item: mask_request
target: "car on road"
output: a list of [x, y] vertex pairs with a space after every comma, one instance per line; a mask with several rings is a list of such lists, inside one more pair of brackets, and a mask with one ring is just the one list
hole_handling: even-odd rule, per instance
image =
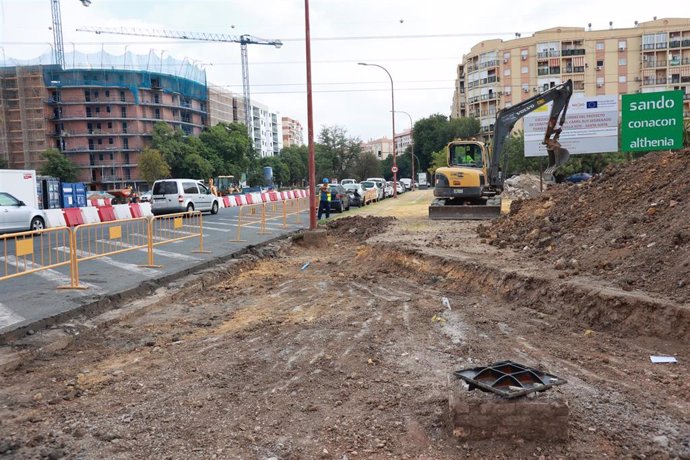
[[586, 181], [591, 180], [593, 176], [591, 174], [584, 172], [580, 172], [582, 173], [577, 173], [567, 177], [564, 182], [573, 183], [577, 183]]
[[391, 181], [387, 181], [383, 184], [385, 184], [385, 188], [384, 189], [385, 193], [385, 197], [388, 198], [392, 197], [394, 193], [393, 192], [393, 182]]
[[396, 188], [397, 194], [402, 194], [405, 192], [405, 188], [403, 184], [400, 182], [396, 182]]
[[212, 194], [210, 189], [203, 184], [193, 179], [165, 179], [154, 182], [152, 193], [151, 210], [154, 215], [194, 211], [207, 211], [213, 214], [217, 214], [220, 206], [219, 202], [219, 198]]
[[29, 206], [9, 193], [5, 192], [0, 192], [0, 233], [9, 232], [20, 232], [32, 230], [41, 230], [46, 228], [46, 220], [44, 212], [42, 210]]
[[357, 180], [353, 179], [343, 179], [340, 181], [340, 185], [356, 184], [358, 183]]
[[152, 200], [152, 191], [146, 191], [141, 194], [140, 199], [141, 202], [151, 202]]
[[402, 183], [406, 191], [407, 191], [411, 190], [412, 184], [412, 179], [410, 178], [401, 178], [400, 177], [399, 182]]
[[331, 210], [333, 210], [341, 213], [345, 211], [350, 209], [350, 204], [349, 195], [346, 190], [342, 185], [338, 184], [332, 184], [329, 186], [331, 194]]

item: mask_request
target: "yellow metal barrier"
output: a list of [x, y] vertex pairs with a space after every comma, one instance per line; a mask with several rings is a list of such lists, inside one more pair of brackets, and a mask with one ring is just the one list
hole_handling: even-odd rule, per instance
[[259, 204], [253, 204], [240, 206], [238, 209], [237, 222], [237, 227], [235, 239], [229, 241], [238, 242], [247, 241], [241, 239], [241, 228], [246, 226], [259, 225], [259, 234], [265, 234], [266, 212], [264, 203]]
[[199, 249], [192, 252], [199, 253], [210, 253], [203, 248], [203, 219], [200, 211], [193, 211], [181, 213], [155, 216], [151, 218], [150, 222], [148, 243], [149, 265], [154, 267], [154, 262], [153, 247], [158, 245], [167, 244], [172, 242], [195, 238], [199, 238]]
[[150, 240], [148, 227], [150, 223], [148, 218], [143, 217], [139, 218], [78, 225], [72, 232], [72, 242], [70, 246], [72, 273], [70, 286], [64, 288], [81, 289], [85, 288], [79, 284], [79, 263], [90, 260], [136, 250], [146, 249]]
[[0, 269], [0, 281], [63, 266], [71, 265], [70, 253], [56, 250], [55, 248], [70, 248], [72, 232], [68, 227], [54, 228], [34, 231], [0, 235], [0, 247], [2, 248]]

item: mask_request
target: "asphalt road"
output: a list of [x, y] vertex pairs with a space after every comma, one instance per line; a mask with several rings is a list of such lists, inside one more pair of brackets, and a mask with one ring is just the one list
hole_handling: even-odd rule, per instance
[[[266, 221], [265, 234], [259, 234], [260, 226], [257, 222], [241, 227], [241, 242], [236, 242], [238, 207], [221, 209], [217, 215], [203, 214], [204, 250], [210, 253], [193, 252], [199, 249], [199, 239], [195, 238], [158, 245], [154, 249], [154, 262], [161, 268], [147, 268], [147, 249], [138, 249], [79, 263], [79, 283], [87, 289], [58, 289], [58, 287], [70, 284], [69, 266], [64, 266], [45, 270], [11, 279], [0, 281], [0, 335], [14, 330], [97, 301], [111, 295], [132, 289], [147, 281], [183, 271], [205, 263], [211, 259], [230, 255], [248, 246], [257, 244], [308, 226], [309, 219], [306, 211], [288, 216], [287, 228], [283, 228], [282, 218]], [[8, 255], [0, 254], [0, 264], [7, 264], [10, 269], [18, 263], [9, 251]], [[67, 250], [61, 243], [52, 241], [50, 245], [54, 255]], [[185, 235], [184, 228], [170, 231], [179, 236]], [[127, 247], [127, 242], [119, 242], [123, 249]], [[88, 248], [84, 247], [84, 255], [89, 256]]]

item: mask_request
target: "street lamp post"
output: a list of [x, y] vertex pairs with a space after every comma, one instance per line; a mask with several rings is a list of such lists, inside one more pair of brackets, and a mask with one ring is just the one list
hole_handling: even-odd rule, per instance
[[413, 148], [414, 144], [413, 139], [413, 123], [412, 118], [410, 114], [404, 111], [398, 110], [397, 113], [401, 113], [406, 114], [410, 121], [410, 137], [411, 157], [412, 155], [411, 164], [411, 183], [410, 185], [412, 191], [413, 185], [415, 181], [415, 177], [414, 162], [415, 156], [413, 152]]
[[395, 130], [395, 116], [394, 93], [394, 85], [392, 77], [389, 71], [384, 67], [380, 65], [360, 62], [358, 65], [369, 66], [373, 66], [378, 67], [385, 71], [388, 76], [390, 80], [391, 86], [391, 106], [392, 128], [392, 137], [393, 159], [393, 197], [397, 199], [397, 163], [396, 159], [397, 153], [396, 153]]

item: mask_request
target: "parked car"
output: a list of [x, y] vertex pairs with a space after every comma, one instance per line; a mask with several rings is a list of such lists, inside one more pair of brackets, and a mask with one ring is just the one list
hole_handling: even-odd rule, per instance
[[393, 185], [392, 181], [386, 181], [384, 191], [385, 189], [385, 194], [386, 198], [392, 197], [393, 195]]
[[153, 186], [152, 195], [152, 213], [155, 215], [170, 213], [190, 211], [210, 211], [212, 215], [218, 213], [219, 206], [218, 197], [212, 195], [210, 189], [204, 185], [193, 179], [166, 179], [156, 181]]
[[358, 183], [357, 180], [353, 179], [343, 179], [340, 181], [340, 185], [356, 184]]
[[368, 190], [364, 188], [361, 184], [346, 184], [342, 186], [347, 190], [347, 191], [350, 196], [350, 205], [353, 206], [361, 207], [374, 201], [377, 195], [376, 191], [372, 189]]
[[151, 202], [152, 200], [152, 191], [145, 191], [147, 192], [143, 192], [140, 197], [140, 202]]
[[398, 181], [397, 183], [396, 181], [396, 188], [397, 194], [401, 194], [405, 192], [405, 188], [403, 184], [402, 183]]
[[0, 192], [0, 233], [5, 232], [19, 232], [31, 230], [41, 230], [45, 228], [46, 219], [43, 211], [34, 207], [27, 205], [22, 201], [10, 194], [5, 192]]
[[342, 185], [338, 184], [331, 184], [329, 188], [331, 192], [331, 209], [341, 213], [345, 211], [350, 209], [350, 204], [349, 195], [346, 190]]
[[412, 179], [410, 178], [401, 178], [400, 177], [399, 182], [402, 183], [406, 191], [407, 191], [411, 190], [412, 186]]
[[588, 173], [584, 172], [580, 172], [582, 173], [577, 173], [567, 177], [564, 182], [573, 183], [577, 183], [587, 181], [591, 179], [592, 179], [592, 175]]
[[375, 190], [376, 192], [376, 197], [374, 201], [378, 201], [384, 198], [384, 191], [376, 181], [371, 181], [367, 180], [360, 183], [366, 190]]

